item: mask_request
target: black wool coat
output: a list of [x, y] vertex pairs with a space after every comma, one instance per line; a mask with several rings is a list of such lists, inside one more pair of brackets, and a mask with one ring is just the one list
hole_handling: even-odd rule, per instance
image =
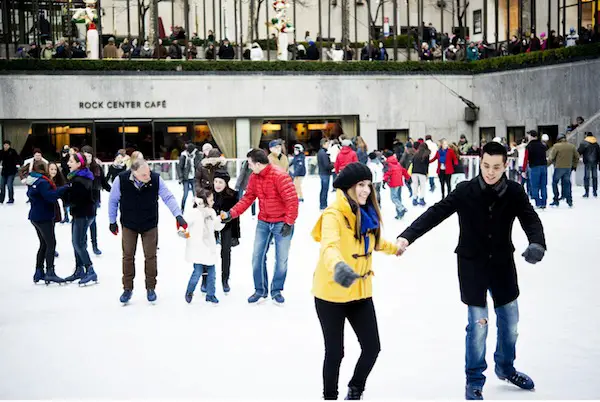
[[541, 221], [531, 205], [528, 198], [521, 185], [513, 181], [508, 181], [505, 177], [494, 187], [487, 186], [479, 175], [472, 180], [462, 183], [447, 197], [431, 207], [408, 227], [400, 236], [412, 243], [456, 212], [459, 218], [460, 232], [458, 245], [455, 251], [458, 259], [458, 274], [462, 301], [468, 305], [484, 307], [486, 303], [487, 291], [490, 290], [496, 308], [514, 301], [519, 295], [517, 275], [514, 258], [515, 249], [512, 242], [512, 231], [514, 220], [518, 218], [530, 244], [536, 243], [546, 248], [545, 238]]

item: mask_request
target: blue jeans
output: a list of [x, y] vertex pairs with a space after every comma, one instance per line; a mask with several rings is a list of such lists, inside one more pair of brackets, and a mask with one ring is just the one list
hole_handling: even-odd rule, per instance
[[252, 261], [255, 290], [258, 295], [263, 296], [267, 296], [269, 292], [268, 280], [266, 264], [266, 256], [272, 239], [274, 238], [275, 242], [275, 269], [271, 286], [271, 296], [273, 297], [279, 294], [283, 291], [285, 281], [287, 273], [288, 257], [293, 231], [287, 238], [280, 235], [284, 222], [270, 223], [260, 220], [257, 223]]
[[432, 192], [434, 191], [436, 187], [435, 186], [435, 178], [433, 177], [429, 177], [430, 189], [431, 193]]
[[92, 265], [91, 259], [87, 250], [87, 232], [91, 225], [95, 217], [85, 217], [81, 218], [74, 218], [72, 222], [72, 242], [74, 250], [76, 263], [76, 267], [87, 267]]
[[530, 177], [529, 177], [531, 184], [532, 198], [536, 201], [536, 206], [541, 207], [545, 207], [547, 203], [547, 175], [548, 171], [547, 166], [536, 166], [530, 168]]
[[[256, 214], [256, 202], [253, 202], [252, 206], [251, 207], [251, 212], [252, 216], [255, 216]], [[239, 190], [239, 196], [238, 200], [240, 200], [245, 192], [245, 190]]]
[[[597, 194], [598, 184], [598, 163], [589, 163], [584, 165], [584, 188], [586, 193], [589, 193], [590, 181], [590, 176], [592, 180], [592, 189], [594, 194]], [[0, 199], [4, 199], [1, 196]]]
[[400, 187], [390, 188], [391, 199], [395, 206], [396, 210], [396, 216], [403, 216], [405, 211], [405, 209], [402, 203], [401, 195], [402, 191], [402, 186], [398, 186]]
[[[487, 368], [486, 357], [486, 341], [488, 330], [488, 307], [468, 306], [468, 325], [466, 329], [466, 363], [465, 368], [467, 385], [477, 389], [482, 389], [486, 378], [483, 373]], [[513, 374], [515, 369], [513, 364], [516, 356], [516, 343], [518, 335], [517, 329], [519, 318], [519, 313], [517, 300], [502, 306], [495, 308], [497, 325], [497, 343], [494, 358], [496, 367], [495, 372], [499, 375], [507, 377]]]
[[561, 185], [562, 189], [561, 191], [562, 197], [566, 200], [568, 204], [572, 204], [571, 178], [571, 168], [555, 168], [553, 174], [552, 185], [554, 197], [554, 201], [557, 203], [560, 197], [558, 189], [558, 182], [561, 181]]
[[330, 180], [330, 175], [320, 175], [321, 182], [320, 199], [320, 209], [322, 210], [326, 208], [327, 208], [327, 204], [328, 192]]
[[188, 197], [188, 193], [192, 190], [192, 196], [195, 197], [195, 180], [193, 179], [187, 179], [189, 180], [184, 180], [182, 181], [183, 187], [183, 197], [181, 206], [182, 212], [185, 208], [185, 205]]
[[207, 273], [207, 296], [215, 296], [215, 283], [216, 279], [215, 266], [213, 265], [209, 266], [200, 264], [193, 264], [194, 270], [190, 278], [187, 288], [187, 293], [193, 293], [195, 290], [200, 278], [205, 270]]
[[8, 202], [14, 202], [14, 186], [13, 186], [15, 175], [11, 175], [7, 176], [2, 175], [0, 178], [0, 202], [4, 202], [6, 194], [6, 188], [8, 188]]

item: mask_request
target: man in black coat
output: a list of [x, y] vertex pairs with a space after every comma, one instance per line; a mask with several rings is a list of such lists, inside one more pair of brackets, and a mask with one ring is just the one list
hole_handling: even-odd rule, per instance
[[485, 359], [488, 321], [487, 292], [491, 293], [497, 317], [498, 341], [495, 356], [495, 373], [502, 380], [506, 380], [521, 388], [530, 390], [534, 388], [534, 383], [528, 376], [515, 370], [514, 365], [518, 318], [517, 300], [519, 293], [512, 240], [512, 229], [515, 218], [518, 218], [530, 244], [523, 254], [527, 262], [534, 264], [542, 260], [546, 247], [542, 224], [522, 187], [516, 182], [507, 180], [505, 173], [507, 166], [507, 151], [500, 143], [492, 142], [484, 145], [480, 176], [460, 184], [449, 196], [430, 208], [398, 237], [398, 246], [401, 251], [456, 212], [458, 216], [460, 228], [459, 243], [455, 251], [458, 256], [458, 272], [462, 302], [468, 305], [468, 321], [466, 340], [466, 399], [483, 399], [482, 391], [485, 380], [483, 373], [487, 367]]
[[14, 204], [14, 189], [13, 184], [15, 176], [17, 173], [17, 165], [21, 165], [21, 160], [16, 150], [11, 147], [11, 143], [8, 139], [3, 142], [3, 147], [0, 151], [0, 161], [2, 164], [2, 171], [0, 177], [0, 204], [4, 203], [6, 192], [6, 188], [8, 188], [8, 204]]
[[329, 142], [327, 138], [322, 138], [320, 141], [320, 149], [317, 154], [318, 169], [321, 183], [320, 198], [320, 210], [323, 210], [327, 208], [327, 198], [331, 174], [333, 169], [327, 150], [329, 147]]
[[586, 132], [586, 137], [581, 143], [578, 149], [578, 153], [582, 156], [585, 170], [584, 177], [584, 185], [585, 191], [584, 198], [589, 198], [590, 177], [591, 175], [593, 196], [597, 198], [598, 182], [598, 178], [597, 173], [600, 161], [600, 147], [596, 139], [591, 132]]

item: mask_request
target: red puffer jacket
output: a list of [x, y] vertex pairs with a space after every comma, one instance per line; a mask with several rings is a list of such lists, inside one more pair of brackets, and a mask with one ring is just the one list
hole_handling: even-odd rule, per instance
[[339, 153], [334, 164], [335, 173], [338, 174], [343, 168], [349, 164], [354, 162], [358, 162], [358, 158], [356, 152], [349, 146], [344, 146]]
[[[457, 156], [451, 148], [447, 148], [445, 167], [445, 172], [447, 175], [451, 175], [454, 173], [455, 167], [459, 162]], [[438, 164], [437, 173], [439, 176], [441, 169], [441, 164], [439, 160], [440, 156], [440, 151], [438, 151], [433, 159], [429, 160], [432, 162], [438, 159]]]
[[263, 171], [258, 174], [251, 174], [246, 191], [240, 201], [230, 210], [231, 218], [234, 219], [238, 217], [252, 205], [257, 197], [259, 201], [259, 212], [258, 219], [270, 223], [282, 222], [293, 225], [298, 215], [298, 196], [294, 186], [292, 180], [288, 174], [269, 164]]
[[404, 185], [404, 179], [409, 180], [410, 176], [407, 170], [403, 167], [399, 163], [396, 156], [392, 155], [386, 159], [388, 165], [388, 169], [384, 175], [384, 181], [387, 182], [390, 188], [394, 188], [399, 187]]

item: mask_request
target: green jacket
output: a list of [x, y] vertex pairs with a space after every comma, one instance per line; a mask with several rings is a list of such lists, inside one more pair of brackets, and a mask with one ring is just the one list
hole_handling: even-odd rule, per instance
[[576, 149], [575, 145], [572, 144], [565, 141], [557, 142], [551, 149], [549, 159], [549, 164], [553, 163], [556, 168], [576, 168], [578, 164], [579, 160], [579, 154]]

